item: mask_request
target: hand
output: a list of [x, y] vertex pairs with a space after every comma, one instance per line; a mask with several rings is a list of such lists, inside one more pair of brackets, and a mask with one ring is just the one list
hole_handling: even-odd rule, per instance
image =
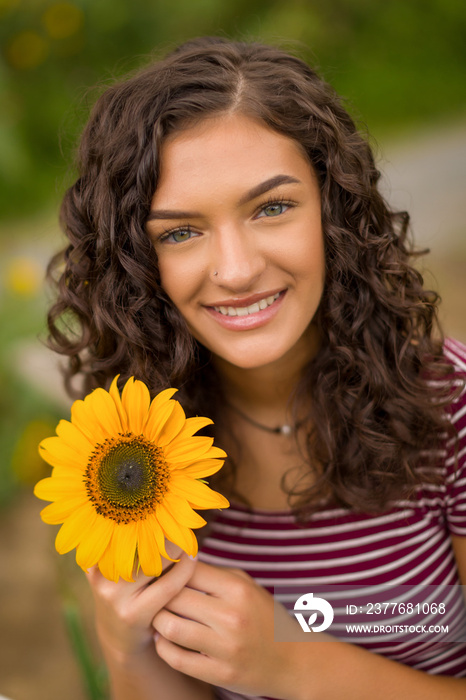
[[105, 579], [96, 566], [88, 572], [88, 578], [94, 597], [97, 632], [104, 651], [120, 658], [126, 658], [139, 654], [153, 644], [153, 633], [152, 622], [155, 614], [168, 603], [173, 596], [180, 592], [194, 572], [195, 562], [188, 555], [176, 553], [171, 550], [169, 556], [179, 557], [180, 561], [176, 563], [168, 570], [170, 563], [166, 560], [165, 572], [159, 578], [151, 578], [139, 573], [135, 582], [128, 582], [121, 580], [117, 583]]
[[296, 671], [295, 644], [287, 642], [274, 642], [274, 614], [280, 615], [281, 623], [286, 628], [289, 623], [293, 635], [295, 626], [284, 608], [274, 601], [273, 597], [244, 572], [234, 569], [220, 568], [197, 562], [195, 570], [187, 585], [154, 616], [153, 626], [159, 634], [156, 643], [157, 654], [173, 668], [208, 683], [246, 694], [290, 698], [290, 682]]

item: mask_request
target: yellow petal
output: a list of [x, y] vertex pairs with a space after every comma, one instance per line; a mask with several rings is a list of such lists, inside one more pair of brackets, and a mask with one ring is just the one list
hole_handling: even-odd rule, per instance
[[34, 488], [34, 495], [43, 500], [54, 501], [58, 499], [62, 499], [69, 496], [76, 496], [79, 494], [85, 495], [84, 485], [81, 479], [74, 477], [54, 477], [45, 478], [38, 482]]
[[211, 475], [220, 470], [225, 460], [215, 459], [205, 459], [192, 463], [190, 462], [185, 466], [181, 464], [174, 465], [174, 473], [178, 470], [183, 474], [195, 478], [203, 478]]
[[115, 565], [116, 573], [120, 575], [125, 581], [134, 581], [133, 577], [137, 540], [137, 522], [131, 522], [127, 524], [118, 525], [115, 527], [112, 540], [113, 554], [115, 558]]
[[87, 570], [99, 561], [110, 542], [114, 528], [114, 524], [111, 520], [96, 514], [96, 519], [95, 519], [92, 531], [85, 539], [81, 541], [77, 548], [76, 555], [76, 560], [78, 564], [83, 570]]
[[198, 552], [198, 542], [194, 532], [189, 529], [186, 531], [188, 536], [191, 541], [191, 547], [189, 553], [192, 556], [196, 556]]
[[186, 528], [178, 524], [172, 514], [164, 507], [164, 503], [160, 503], [157, 507], [156, 512], [156, 517], [164, 532], [168, 540], [177, 545], [182, 549], [189, 554], [191, 554], [192, 542], [191, 538], [186, 535]]
[[102, 430], [99, 424], [94, 419], [94, 412], [89, 410], [89, 405], [82, 400], [77, 400], [72, 404], [71, 411], [71, 422], [91, 443], [93, 445], [103, 442], [107, 436]]
[[172, 492], [184, 498], [196, 509], [215, 508], [223, 508], [229, 506], [229, 502], [224, 496], [214, 491], [200, 481], [183, 476], [178, 472], [172, 472], [170, 484]]
[[54, 466], [52, 470], [52, 476], [55, 478], [73, 478], [77, 479], [81, 482], [83, 482], [83, 476], [84, 472], [82, 468], [71, 467], [67, 465], [62, 465], [58, 466]]
[[185, 439], [191, 437], [197, 432], [208, 425], [213, 424], [213, 422], [211, 419], [202, 417], [192, 417], [187, 419], [184, 425], [181, 430], [177, 435], [177, 439]]
[[180, 462], [185, 462], [190, 459], [190, 460], [195, 461], [205, 457], [206, 453], [211, 447], [213, 442], [213, 438], [196, 436], [189, 439], [180, 441], [174, 440], [163, 448], [167, 461]]
[[164, 505], [174, 517], [179, 524], [189, 528], [198, 528], [203, 526], [206, 524], [206, 520], [193, 510], [186, 500], [171, 492], [166, 494], [164, 501]]
[[142, 382], [131, 377], [126, 383], [122, 392], [122, 404], [128, 419], [128, 430], [137, 435], [142, 433], [147, 420], [150, 402], [150, 395], [147, 386]]
[[208, 451], [204, 456], [204, 460], [206, 458], [221, 459], [225, 460], [227, 456], [226, 452], [223, 450], [215, 446], [211, 446], [211, 447]]
[[113, 535], [112, 539], [104, 552], [100, 558], [98, 562], [98, 566], [103, 576], [107, 579], [111, 581], [118, 582], [119, 576], [116, 570], [115, 556], [114, 552], [113, 543]]
[[68, 421], [60, 420], [60, 421], [56, 429], [57, 436], [68, 446], [83, 455], [87, 461], [95, 443], [91, 443], [77, 427]]
[[91, 506], [86, 504], [72, 512], [61, 527], [56, 537], [55, 544], [57, 551], [61, 554], [67, 553], [76, 547], [92, 530], [95, 520], [97, 514]]
[[120, 375], [118, 374], [113, 380], [109, 389], [109, 393], [113, 400], [115, 404], [116, 409], [119, 416], [122, 427], [122, 431], [125, 432], [128, 430], [128, 423], [126, 413], [123, 407], [119, 391], [118, 392], [117, 382]]
[[87, 464], [87, 456], [80, 453], [66, 445], [60, 437], [50, 437], [43, 439], [39, 445], [39, 453], [44, 460], [53, 466], [63, 466], [73, 467], [83, 470]]
[[150, 524], [152, 531], [155, 537], [158, 549], [163, 557], [171, 561], [176, 562], [180, 559], [174, 559], [166, 553], [165, 537], [162, 529], [159, 523], [154, 515], [152, 515], [147, 518], [147, 520]]
[[40, 515], [43, 522], [54, 525], [64, 523], [76, 510], [87, 506], [88, 502], [87, 495], [85, 494], [56, 501], [47, 506], [41, 511]]
[[162, 394], [170, 395], [175, 390], [169, 389], [157, 396], [151, 403], [145, 428], [144, 433], [147, 438], [158, 445], [160, 444], [159, 439], [160, 432], [173, 411], [177, 402], [166, 400], [162, 402], [158, 400]]
[[119, 415], [114, 401], [108, 392], [101, 388], [97, 388], [85, 397], [84, 401], [86, 408], [90, 415], [90, 419], [95, 421], [97, 427], [103, 436], [114, 436], [124, 431], [123, 430]]
[[161, 429], [157, 438], [157, 444], [161, 446], [165, 446], [176, 438], [186, 423], [186, 415], [180, 403], [176, 401], [173, 401], [173, 409], [169, 417], [161, 428]]
[[160, 552], [155, 535], [153, 524], [156, 518], [148, 518], [138, 522], [138, 560], [143, 572], [147, 576], [159, 576], [162, 571], [162, 564]]

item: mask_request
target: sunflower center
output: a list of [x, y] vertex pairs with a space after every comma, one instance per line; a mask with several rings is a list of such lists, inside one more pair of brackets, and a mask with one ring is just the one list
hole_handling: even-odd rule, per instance
[[144, 476], [143, 469], [142, 471], [136, 460], [134, 463], [130, 462], [123, 463], [119, 468], [117, 475], [117, 481], [125, 491], [133, 491], [139, 487], [140, 487], [143, 482]]
[[89, 460], [85, 475], [87, 493], [97, 512], [119, 523], [126, 523], [143, 519], [153, 512], [157, 503], [161, 501], [168, 487], [169, 471], [162, 449], [142, 436], [129, 433], [122, 433], [96, 445]]

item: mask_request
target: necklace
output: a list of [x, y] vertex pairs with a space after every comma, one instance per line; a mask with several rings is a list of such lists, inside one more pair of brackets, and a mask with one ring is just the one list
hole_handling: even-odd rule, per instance
[[288, 424], [285, 424], [274, 427], [270, 427], [260, 423], [257, 421], [251, 418], [240, 410], [240, 409], [227, 402], [228, 406], [245, 420], [256, 427], [267, 432], [274, 434], [279, 434], [283, 435], [288, 436], [295, 432], [303, 424], [301, 422], [293, 426]]

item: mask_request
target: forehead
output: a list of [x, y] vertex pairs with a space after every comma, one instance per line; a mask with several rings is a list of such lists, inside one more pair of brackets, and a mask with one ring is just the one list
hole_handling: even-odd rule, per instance
[[194, 125], [170, 135], [163, 143], [160, 154], [160, 172], [157, 190], [153, 198], [157, 201], [172, 196], [173, 192], [182, 191], [185, 195], [203, 185], [207, 185], [215, 189], [232, 184], [246, 187], [253, 186], [271, 176], [283, 173], [300, 177], [313, 177], [313, 170], [302, 146], [286, 135], [276, 132], [264, 123], [241, 114], [209, 117]]

